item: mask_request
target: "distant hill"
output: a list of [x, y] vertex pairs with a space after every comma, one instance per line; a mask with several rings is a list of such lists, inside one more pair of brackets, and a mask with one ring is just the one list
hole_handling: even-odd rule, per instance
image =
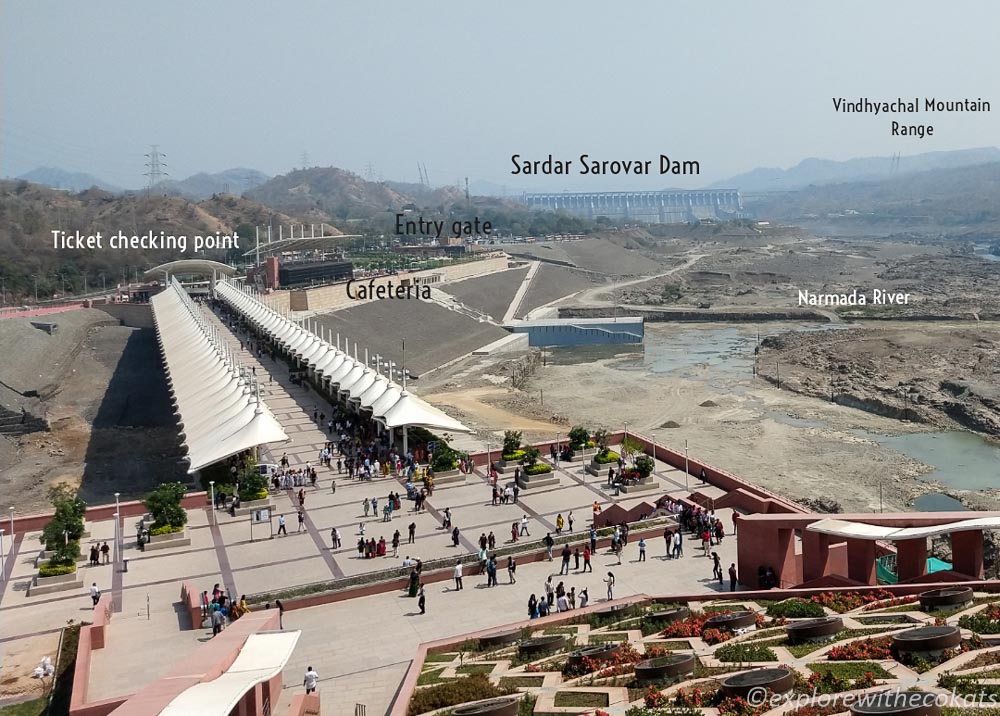
[[235, 168], [215, 173], [199, 173], [179, 181], [167, 180], [158, 185], [158, 189], [169, 194], [198, 200], [208, 198], [214, 194], [225, 193], [240, 195], [249, 190], [266, 183], [271, 177], [256, 170], [245, 168]]
[[[233, 258], [251, 247], [253, 225], [266, 225], [270, 217], [274, 226], [308, 222], [304, 217], [280, 212], [245, 198], [221, 194], [197, 203], [181, 197], [115, 194], [94, 188], [75, 194], [24, 181], [0, 181], [0, 273], [5, 279], [5, 289], [16, 297], [33, 293], [33, 274], [38, 276], [39, 298], [51, 298], [66, 277], [67, 286], [82, 288], [84, 271], [90, 277], [89, 286], [96, 286], [96, 277], [103, 273], [109, 285], [126, 270], [132, 273], [135, 267], [143, 270], [165, 261], [194, 256], [226, 260], [225, 252], [193, 254], [190, 236], [218, 232], [228, 234], [242, 225], [246, 240], [227, 258]], [[52, 229], [89, 234], [99, 230], [106, 236], [120, 230], [130, 234], [152, 231], [187, 235], [189, 239], [187, 252], [172, 251], [116, 250], [105, 245], [101, 250], [57, 250], [52, 247]]]
[[421, 185], [396, 182], [370, 182], [352, 172], [334, 167], [314, 167], [294, 171], [277, 177], [243, 193], [246, 197], [284, 211], [305, 215], [316, 221], [339, 221], [370, 218], [378, 214], [401, 210], [405, 205], [413, 203], [423, 206], [449, 206], [456, 201], [464, 201], [464, 192], [455, 187], [429, 189]]
[[52, 188], [77, 192], [83, 191], [94, 187], [107, 191], [116, 192], [121, 189], [88, 173], [67, 171], [59, 168], [47, 167], [39, 167], [17, 177], [19, 179], [47, 186]]
[[837, 183], [878, 180], [916, 172], [982, 164], [1000, 161], [1000, 149], [992, 147], [962, 150], [933, 152], [901, 157], [896, 160], [891, 156], [857, 158], [845, 161], [808, 158], [788, 170], [776, 168], [759, 168], [712, 184], [710, 188], [735, 188], [744, 191], [772, 191], [800, 189], [812, 185], [823, 185]]
[[853, 182], [810, 187], [797, 191], [763, 197], [752, 206], [758, 216], [793, 220], [804, 217], [811, 218], [844, 214], [849, 221], [923, 223], [929, 226], [1000, 227], [1000, 205], [996, 202], [1000, 193], [1000, 161], [992, 163], [911, 173], [877, 181]]

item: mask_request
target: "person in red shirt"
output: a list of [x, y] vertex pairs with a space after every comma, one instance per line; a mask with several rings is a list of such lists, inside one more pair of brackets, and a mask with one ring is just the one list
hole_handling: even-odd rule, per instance
[[583, 557], [584, 561], [583, 572], [592, 571], [591, 558], [591, 553], [589, 545], [585, 547]]
[[732, 515], [733, 535], [736, 536], [737, 530], [738, 521], [740, 517], [740, 513], [734, 510]]

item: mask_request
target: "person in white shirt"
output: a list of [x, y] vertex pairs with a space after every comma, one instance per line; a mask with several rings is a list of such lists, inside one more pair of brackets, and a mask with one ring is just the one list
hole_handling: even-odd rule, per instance
[[570, 607], [569, 606], [568, 600], [565, 594], [557, 598], [557, 611], [562, 612], [569, 611]]
[[94, 606], [96, 606], [100, 600], [101, 594], [100, 590], [95, 581], [90, 589], [90, 592]]
[[318, 674], [314, 671], [312, 666], [309, 666], [305, 675], [303, 684], [306, 690], [306, 694], [310, 694], [316, 690], [318, 679]]
[[402, 563], [402, 567], [407, 568], [413, 566], [409, 556], [407, 556], [403, 559]]
[[454, 577], [456, 586], [456, 590], [463, 590], [463, 573], [461, 561], [457, 561], [454, 571]]

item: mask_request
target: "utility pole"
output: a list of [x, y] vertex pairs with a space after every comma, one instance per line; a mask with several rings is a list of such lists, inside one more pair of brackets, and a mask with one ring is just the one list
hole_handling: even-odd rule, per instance
[[469, 182], [468, 177], [465, 177], [465, 196], [467, 205], [467, 209], [471, 208], [471, 202], [469, 190]]
[[167, 165], [160, 160], [166, 156], [158, 151], [158, 145], [151, 145], [151, 151], [145, 155], [148, 159], [145, 166], [149, 169], [145, 174], [148, 178], [147, 196], [156, 185], [163, 181], [165, 177], [170, 176], [163, 170]]
[[776, 383], [778, 388], [780, 389], [780, 369], [779, 364], [776, 360]]
[[308, 168], [309, 164], [309, 158], [308, 153], [304, 151], [301, 156], [301, 161], [302, 167], [300, 168], [304, 169]]
[[366, 165], [365, 170], [365, 177], [368, 182], [373, 182], [375, 178], [375, 168], [373, 164], [369, 161]]

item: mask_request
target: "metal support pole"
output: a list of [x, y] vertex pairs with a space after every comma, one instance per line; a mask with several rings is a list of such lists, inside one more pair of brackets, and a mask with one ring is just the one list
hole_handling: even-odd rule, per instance
[[689, 478], [688, 455], [688, 442], [685, 438], [685, 448], [684, 446], [685, 454], [685, 487], [686, 491], [689, 491]]
[[214, 488], [215, 480], [211, 481], [210, 480], [211, 500], [213, 519], [213, 524], [217, 524], [217, 519], [216, 514], [214, 494]]

